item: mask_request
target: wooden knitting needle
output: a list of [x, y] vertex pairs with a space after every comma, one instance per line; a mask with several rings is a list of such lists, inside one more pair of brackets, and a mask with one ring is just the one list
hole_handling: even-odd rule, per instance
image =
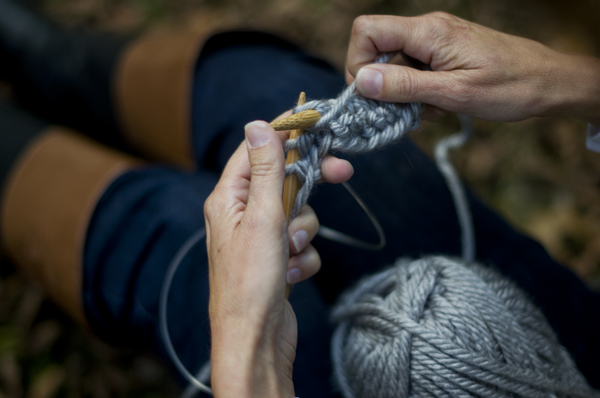
[[[321, 119], [321, 115], [318, 111], [314, 110], [308, 110], [293, 114], [287, 117], [271, 123], [271, 126], [277, 131], [289, 130], [294, 129], [303, 129], [308, 128], [313, 126]], [[300, 106], [300, 99], [298, 103]], [[289, 138], [292, 138], [291, 134]]]
[[[293, 174], [286, 177], [284, 181], [283, 194], [283, 198], [284, 214], [289, 223], [292, 211], [300, 185], [297, 175]], [[292, 129], [289, 138], [295, 139], [302, 135], [304, 127], [310, 127], [316, 123], [316, 120], [310, 125], [306, 125], [306, 118], [302, 117], [298, 118], [299, 113], [270, 124], [276, 131]], [[294, 149], [287, 152], [286, 165], [294, 163], [299, 159], [298, 150]], [[306, 96], [304, 92], [301, 92], [297, 104], [302, 106], [306, 101]], [[289, 297], [291, 286], [287, 283], [285, 293], [286, 299]], [[315, 120], [314, 114], [310, 120]], [[294, 118], [290, 119], [292, 116], [297, 116]]]
[[[293, 174], [286, 177], [284, 181], [283, 196], [283, 201], [285, 216], [289, 220], [296, 198], [300, 185], [297, 175]], [[299, 115], [296, 114], [273, 123], [275, 129], [286, 130], [292, 129], [289, 138], [291, 139], [295, 139], [302, 135], [304, 127], [300, 127], [303, 125], [302, 120], [295, 118], [290, 121], [290, 117]], [[298, 150], [294, 149], [287, 152], [286, 166], [299, 160]], [[298, 101], [298, 105], [303, 105], [306, 101], [306, 96], [304, 92], [301, 92]], [[281, 122], [287, 120], [287, 122], [281, 123]]]

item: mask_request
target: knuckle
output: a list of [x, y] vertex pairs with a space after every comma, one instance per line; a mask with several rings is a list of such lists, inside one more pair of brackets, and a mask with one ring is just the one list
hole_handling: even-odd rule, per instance
[[468, 32], [473, 29], [473, 25], [469, 22], [444, 12], [436, 12], [429, 15], [430, 22], [429, 25], [433, 34], [441, 40], [445, 40], [449, 42], [456, 38], [461, 36], [464, 32]]
[[221, 217], [224, 211], [225, 203], [224, 205], [225, 198], [219, 185], [213, 191], [207, 198], [204, 203], [203, 209], [205, 218], [209, 221], [213, 220], [217, 220]]
[[269, 162], [265, 161], [263, 162], [258, 162], [251, 165], [251, 174], [254, 178], [254, 176], [263, 177], [270, 176], [279, 171], [278, 170], [274, 162]]
[[320, 223], [315, 213], [313, 212], [307, 216], [307, 218], [306, 225], [307, 223], [306, 229], [310, 231], [315, 233], [318, 231]]
[[450, 20], [444, 18], [434, 17], [433, 24], [433, 29], [435, 33], [439, 36], [447, 36], [452, 34], [454, 30], [454, 23]]
[[317, 250], [310, 243], [306, 248], [297, 255], [290, 258], [289, 266], [299, 268], [303, 270], [304, 279], [312, 276], [320, 270], [322, 263], [320, 256]]
[[452, 20], [456, 18], [452, 15], [446, 12], [440, 11], [436, 11], [428, 14], [427, 15], [427, 16], [435, 18], [443, 19], [448, 20]]
[[290, 231], [296, 231], [302, 229], [308, 233], [310, 237], [314, 237], [318, 230], [320, 224], [317, 216], [313, 209], [309, 206], [305, 205], [301, 210], [296, 218], [290, 223], [289, 228]]
[[436, 17], [432, 17], [431, 22], [427, 25], [428, 35], [431, 39], [435, 47], [440, 49], [449, 48], [464, 36], [464, 32], [470, 30], [471, 26], [466, 22], [455, 19], [451, 19]]
[[427, 36], [433, 38], [446, 38], [453, 33], [455, 28], [456, 18], [448, 13], [437, 11], [424, 16], [424, 21], [425, 23], [421, 25], [423, 29], [427, 32]]
[[395, 76], [393, 84], [394, 88], [395, 87], [394, 91], [399, 89], [402, 94], [404, 98], [408, 99], [412, 98], [417, 94], [419, 89], [417, 82], [413, 74], [410, 70], [406, 70], [406, 73], [400, 74]]
[[206, 200], [204, 204], [204, 213], [207, 218], [209, 218], [215, 213], [216, 213], [217, 208], [216, 203], [215, 192], [213, 191]]
[[316, 214], [310, 205], [304, 205], [301, 210], [299, 216], [304, 217], [311, 220], [314, 219], [316, 220], [317, 219]]
[[373, 22], [373, 17], [366, 15], [361, 15], [354, 20], [352, 28], [352, 35], [360, 36], [365, 35], [368, 31]]

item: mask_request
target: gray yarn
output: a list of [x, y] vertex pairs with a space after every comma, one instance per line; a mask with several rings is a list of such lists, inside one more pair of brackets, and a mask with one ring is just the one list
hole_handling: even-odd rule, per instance
[[[311, 109], [319, 112], [322, 116], [317, 125], [306, 129], [303, 135], [297, 139], [286, 141], [285, 150], [297, 149], [300, 157], [297, 162], [286, 166], [286, 174], [296, 174], [303, 185], [298, 193], [291, 217], [295, 217], [306, 202], [314, 184], [321, 179], [321, 161], [329, 151], [334, 150], [350, 153], [357, 153], [369, 151], [397, 140], [410, 131], [417, 129], [420, 124], [421, 105], [414, 103], [403, 104], [383, 102], [365, 98], [355, 92], [355, 86], [353, 82], [335, 99], [311, 101], [294, 109], [293, 113]], [[394, 54], [385, 54], [376, 61], [386, 63]]]
[[[202, 366], [198, 372], [195, 377], [198, 381], [206, 386], [210, 383], [211, 373], [211, 361], [209, 358]], [[179, 398], [193, 398], [199, 395], [200, 392], [203, 392], [209, 395], [213, 395], [212, 390], [208, 387], [206, 388], [210, 389], [210, 393], [206, 390], [202, 390], [194, 383], [190, 383], [186, 388], [180, 395]]]
[[472, 134], [472, 125], [470, 117], [459, 115], [462, 128], [459, 132], [441, 140], [435, 145], [435, 159], [438, 169], [445, 180], [452, 197], [461, 231], [462, 258], [466, 261], [471, 262], [475, 260], [475, 236], [471, 213], [465, 191], [456, 171], [448, 158], [448, 150], [462, 147], [468, 140]]
[[344, 296], [333, 312], [333, 320], [338, 323], [332, 341], [332, 355], [335, 378], [345, 398], [451, 397], [460, 396], [496, 397], [599, 397], [598, 393], [590, 388], [540, 312], [516, 286], [487, 267], [443, 257], [427, 257], [414, 261], [400, 258], [392, 268], [364, 279]]

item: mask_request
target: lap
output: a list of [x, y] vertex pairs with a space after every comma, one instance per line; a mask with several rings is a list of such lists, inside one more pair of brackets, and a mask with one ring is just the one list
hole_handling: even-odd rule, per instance
[[[117, 179], [103, 195], [89, 228], [84, 258], [84, 303], [91, 326], [106, 338], [139, 341], [165, 355], [158, 327], [158, 305], [160, 288], [170, 261], [187, 238], [203, 225], [203, 203], [212, 190], [228, 158], [242, 140], [244, 124], [255, 119], [270, 119], [293, 106], [299, 92], [303, 89], [312, 98], [332, 97], [342, 88], [343, 80], [331, 67], [291, 46], [279, 43], [266, 43], [260, 38], [240, 46], [230, 38], [203, 54], [196, 68], [192, 104], [194, 143], [199, 172], [188, 173], [157, 167], [130, 172]], [[300, 331], [295, 376], [299, 395], [331, 396], [328, 350], [331, 328], [328, 322], [329, 308], [341, 291], [364, 275], [385, 267], [401, 256], [416, 257], [426, 254], [460, 255], [460, 232], [453, 204], [443, 179], [432, 162], [408, 140], [379, 151], [351, 158], [357, 172], [350, 182], [381, 222], [388, 240], [385, 250], [375, 252], [344, 246], [318, 237], [314, 242], [323, 260], [323, 270], [313, 279], [296, 288], [291, 300], [298, 315]], [[600, 330], [600, 317], [592, 315], [600, 302], [598, 295], [590, 291], [569, 271], [552, 260], [539, 244], [515, 231], [473, 196], [468, 195], [475, 224], [478, 260], [496, 267], [526, 290], [541, 308], [586, 375], [597, 374], [593, 359], [600, 351], [592, 336]], [[197, 370], [208, 356], [209, 345], [207, 303], [208, 291], [205, 248], [203, 242], [192, 250], [175, 278], [169, 305], [170, 328], [176, 348], [191, 371]], [[319, 186], [310, 201], [323, 224], [365, 240], [376, 240], [373, 228], [356, 203], [340, 186]]]

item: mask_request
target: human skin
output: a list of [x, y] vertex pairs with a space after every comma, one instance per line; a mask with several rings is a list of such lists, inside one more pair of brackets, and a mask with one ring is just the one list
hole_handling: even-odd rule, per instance
[[[358, 91], [365, 97], [392, 102], [418, 102], [429, 104], [425, 116], [436, 116], [448, 111], [492, 121], [517, 121], [536, 116], [566, 115], [600, 126], [600, 60], [590, 56], [562, 53], [531, 40], [502, 33], [445, 13], [437, 12], [417, 17], [379, 16], [361, 16], [354, 21], [347, 59], [347, 79], [349, 83], [355, 80]], [[430, 66], [433, 71], [420, 71], [406, 66], [387, 64], [372, 64], [380, 53], [401, 51]]]
[[[205, 204], [211, 292], [209, 308], [212, 338], [212, 384], [215, 397], [294, 397], [292, 374], [297, 338], [297, 324], [292, 308], [284, 296], [286, 282], [297, 282], [313, 275], [320, 267], [319, 255], [309, 243], [317, 232], [318, 222], [314, 213], [307, 206], [287, 228], [281, 199], [284, 174], [282, 142], [284, 135], [278, 135], [264, 122], [253, 122], [246, 127], [246, 140], [230, 160], [219, 183]], [[426, 117], [450, 111], [489, 120], [514, 121], [536, 116], [569, 115], [600, 126], [600, 61], [586, 56], [560, 53], [533, 41], [501, 33], [443, 13], [411, 18], [384, 16], [359, 17], [354, 23], [347, 61], [348, 83], [357, 80], [357, 89], [366, 97], [395, 102], [421, 102], [427, 104]], [[399, 65], [372, 63], [382, 52], [400, 51], [431, 66], [432, 71], [422, 71]], [[346, 162], [329, 156], [322, 164], [324, 180], [336, 183], [348, 180], [353, 168]], [[300, 253], [289, 259], [289, 252]]]
[[[291, 306], [285, 296], [286, 282], [298, 282], [311, 276], [318, 271], [320, 264], [318, 253], [309, 243], [318, 231], [318, 220], [310, 207], [305, 206], [297, 217], [287, 226], [282, 201], [284, 170], [283, 134], [279, 135], [265, 122], [253, 122], [246, 126], [246, 139], [229, 161], [217, 186], [205, 204], [210, 290], [209, 313], [211, 321], [212, 346], [211, 351], [213, 392], [216, 397], [294, 397], [292, 374], [297, 338], [297, 322]], [[349, 179], [353, 171], [348, 162], [328, 156], [322, 164], [323, 179], [328, 182], [338, 183]], [[294, 280], [290, 280], [290, 269], [297, 269], [300, 275]], [[299, 231], [304, 231], [305, 238], [294, 241], [293, 236]], [[289, 252], [298, 253], [290, 259]]]

